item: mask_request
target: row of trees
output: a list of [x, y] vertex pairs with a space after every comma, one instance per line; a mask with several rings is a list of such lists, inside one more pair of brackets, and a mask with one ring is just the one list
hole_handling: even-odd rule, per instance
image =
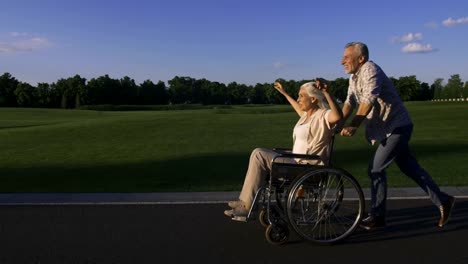
[[[88, 80], [78, 75], [65, 79], [61, 79], [54, 83], [39, 83], [35, 86], [19, 81], [7, 72], [0, 76], [0, 106], [21, 107], [77, 108], [83, 105], [98, 105], [102, 104], [125, 105], [178, 104], [282, 104], [288, 102], [273, 87], [272, 83], [258, 83], [253, 86], [232, 82], [227, 85], [218, 82], [214, 82], [204, 79], [196, 79], [189, 77], [181, 77], [177, 76], [168, 81], [168, 88], [163, 81], [154, 82], [147, 80], [140, 84], [136, 84], [134, 80], [127, 76], [120, 79], [114, 79], [106, 75]], [[455, 74], [448, 80], [447, 84], [443, 85], [443, 79], [436, 79], [432, 85], [418, 81], [415, 75], [397, 78], [391, 78], [404, 102], [405, 101], [468, 97], [468, 82], [463, 83], [459, 75]], [[344, 101], [347, 93], [348, 79], [339, 78], [330, 81], [334, 96], [340, 101]], [[290, 94], [296, 95], [301, 85], [309, 80], [296, 81], [279, 79]]]

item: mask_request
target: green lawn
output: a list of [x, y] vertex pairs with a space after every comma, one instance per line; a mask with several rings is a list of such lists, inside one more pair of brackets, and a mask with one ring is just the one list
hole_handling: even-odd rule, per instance
[[[251, 149], [257, 147], [290, 147], [292, 143], [292, 129], [298, 117], [286, 106], [272, 106], [240, 107], [194, 110], [158, 111], [105, 112], [78, 110], [0, 108], [0, 192], [133, 192], [238, 190], [242, 185]], [[468, 146], [467, 127], [468, 103], [443, 103], [419, 102], [406, 104], [415, 122], [412, 147], [421, 164], [427, 169], [439, 184], [449, 186], [468, 185], [468, 178], [464, 175], [468, 168]], [[372, 153], [372, 147], [366, 143], [362, 128], [354, 138], [337, 138], [334, 164], [349, 171], [365, 186], [370, 185], [366, 175], [367, 161]], [[390, 186], [415, 186], [393, 166], [388, 170]]]

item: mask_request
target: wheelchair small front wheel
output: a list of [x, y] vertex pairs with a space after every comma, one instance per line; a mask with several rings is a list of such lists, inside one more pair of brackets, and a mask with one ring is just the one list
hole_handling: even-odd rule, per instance
[[259, 220], [260, 224], [264, 227], [268, 227], [269, 225], [268, 217], [267, 212], [265, 209], [263, 210], [261, 210], [259, 214]]
[[289, 235], [289, 231], [286, 225], [280, 224], [272, 224], [274, 225], [269, 225], [266, 230], [265, 233], [266, 240], [270, 243], [274, 245], [280, 245], [285, 243], [288, 239]]
[[263, 209], [260, 211], [258, 219], [260, 223], [263, 227], [267, 227], [271, 224], [269, 220], [273, 221], [271, 222], [277, 224], [280, 220], [281, 222], [281, 218], [280, 214], [276, 208], [272, 207], [270, 207], [270, 219], [268, 217], [268, 211], [267, 209]]

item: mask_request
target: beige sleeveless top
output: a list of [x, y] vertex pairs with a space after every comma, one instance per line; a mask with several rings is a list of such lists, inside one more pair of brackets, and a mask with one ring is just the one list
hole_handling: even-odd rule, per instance
[[317, 155], [321, 157], [322, 161], [302, 161], [312, 164], [324, 165], [328, 163], [330, 152], [330, 145], [333, 133], [334, 133], [334, 127], [329, 127], [328, 118], [329, 110], [319, 109], [313, 113], [311, 117], [307, 120], [307, 115], [304, 111], [304, 113], [295, 126], [293, 134], [293, 153], [313, 155]]

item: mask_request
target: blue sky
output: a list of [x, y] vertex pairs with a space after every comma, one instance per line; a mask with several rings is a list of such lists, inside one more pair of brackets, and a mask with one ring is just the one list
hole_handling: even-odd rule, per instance
[[362, 41], [369, 45], [370, 58], [382, 67], [388, 76], [396, 77], [414, 75], [420, 80], [431, 84], [437, 78], [449, 79], [452, 74], [460, 74], [463, 81], [468, 81], [468, 2], [460, 0], [428, 1], [327, 1], [183, 0], [152, 1], [146, 0], [119, 1], [101, 0], [40, 0], [2, 0], [0, 12], [0, 73], [9, 72], [18, 79], [35, 85], [39, 82], [52, 82], [78, 74], [88, 79], [108, 74], [113, 78], [120, 78], [126, 75], [140, 83], [147, 79], [166, 82], [176, 76], [189, 76], [227, 83], [234, 81], [247, 84], [271, 82], [278, 78], [301, 80], [319, 76], [330, 79], [347, 76], [340, 64], [344, 45], [351, 41]]

